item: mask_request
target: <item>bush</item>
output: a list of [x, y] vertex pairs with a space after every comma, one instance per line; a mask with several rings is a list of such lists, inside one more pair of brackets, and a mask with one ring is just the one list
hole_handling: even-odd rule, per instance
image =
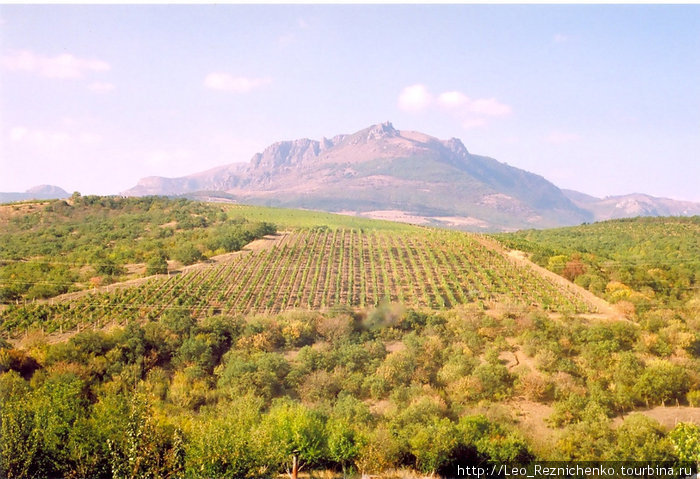
[[146, 274], [149, 275], [162, 274], [166, 274], [168, 270], [168, 265], [166, 259], [164, 255], [155, 255], [148, 260], [146, 267]]
[[203, 259], [203, 254], [197, 248], [190, 244], [184, 244], [177, 248], [174, 253], [174, 258], [180, 262], [185, 265], [189, 265], [197, 262]]

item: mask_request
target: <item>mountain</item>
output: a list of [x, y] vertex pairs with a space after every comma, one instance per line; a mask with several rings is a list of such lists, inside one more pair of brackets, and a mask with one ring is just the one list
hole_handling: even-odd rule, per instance
[[563, 189], [562, 191], [572, 202], [581, 208], [589, 211], [593, 214], [596, 221], [641, 216], [685, 216], [700, 215], [700, 203], [681, 201], [665, 198], [660, 198], [638, 193], [618, 196], [609, 196], [601, 199], [575, 191]]
[[40, 185], [31, 188], [22, 193], [23, 192], [0, 192], [0, 203], [4, 203], [29, 200], [56, 199], [68, 198], [71, 195], [58, 186], [50, 185]]
[[390, 122], [375, 125], [350, 135], [340, 135], [319, 141], [303, 139], [275, 143], [256, 155], [247, 163], [230, 164], [180, 178], [149, 177], [140, 180], [134, 188], [122, 193], [126, 195], [185, 195], [210, 199], [218, 198], [254, 204], [313, 209], [475, 230], [486, 231], [579, 224], [592, 219], [591, 213], [577, 206], [554, 185], [542, 177], [483, 156], [470, 154], [459, 139], [440, 140], [422, 133], [396, 130]]

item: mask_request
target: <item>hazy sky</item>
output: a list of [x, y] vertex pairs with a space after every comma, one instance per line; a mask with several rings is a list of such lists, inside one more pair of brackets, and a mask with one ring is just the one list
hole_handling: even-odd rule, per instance
[[56, 184], [71, 192], [110, 194], [132, 187], [144, 175], [178, 176], [237, 161], [245, 161], [274, 141], [306, 137], [315, 139], [353, 132], [387, 119], [399, 130], [416, 130], [441, 138], [460, 137], [468, 150], [542, 175], [557, 185], [600, 196], [638, 192], [700, 202], [700, 5], [537, 5], [304, 5], [180, 5], [136, 6], [1, 5], [0, 10], [0, 191], [22, 191], [40, 183]]

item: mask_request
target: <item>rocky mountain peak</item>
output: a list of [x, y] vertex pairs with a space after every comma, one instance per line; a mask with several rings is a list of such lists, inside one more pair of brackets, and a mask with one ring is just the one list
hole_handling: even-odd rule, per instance
[[459, 157], [465, 158], [470, 154], [460, 139], [454, 137], [444, 142], [445, 147], [449, 149], [453, 153]]
[[324, 145], [317, 141], [304, 138], [299, 140], [277, 142], [268, 147], [261, 153], [255, 154], [251, 160], [251, 167], [254, 169], [271, 169], [286, 165], [290, 166], [298, 164], [310, 159], [317, 157], [322, 148], [328, 148], [324, 141]]
[[400, 133], [393, 126], [391, 122], [388, 121], [383, 123], [374, 125], [370, 127], [367, 131], [367, 141], [376, 140], [384, 138], [388, 138], [400, 136]]

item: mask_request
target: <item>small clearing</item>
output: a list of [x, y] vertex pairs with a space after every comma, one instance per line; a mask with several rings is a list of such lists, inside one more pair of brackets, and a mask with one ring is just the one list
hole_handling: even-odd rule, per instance
[[[659, 422], [664, 429], [669, 430], [674, 428], [679, 422], [693, 423], [700, 426], [700, 407], [678, 406], [659, 406], [652, 408], [633, 411], [633, 413], [640, 413]], [[615, 426], [621, 424], [624, 418], [617, 417], [614, 421]]]

